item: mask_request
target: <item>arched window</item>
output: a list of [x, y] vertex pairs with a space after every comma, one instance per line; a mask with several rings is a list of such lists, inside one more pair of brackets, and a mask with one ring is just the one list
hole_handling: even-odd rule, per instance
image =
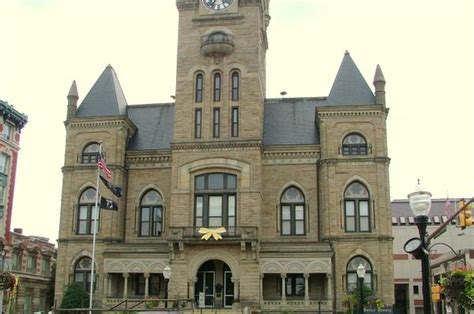
[[[77, 234], [86, 235], [93, 234], [94, 227], [94, 219], [97, 218], [97, 226], [99, 226], [99, 210], [95, 207], [95, 203], [96, 191], [94, 188], [87, 188], [81, 195], [79, 199], [78, 211], [77, 220]], [[99, 230], [96, 228], [96, 232]]]
[[231, 100], [233, 101], [237, 101], [239, 100], [240, 92], [240, 80], [239, 73], [236, 71], [232, 73], [231, 78]]
[[357, 288], [357, 284], [358, 280], [357, 271], [358, 266], [362, 264], [365, 268], [364, 285], [365, 286], [370, 289], [373, 289], [373, 270], [371, 265], [369, 261], [365, 258], [361, 256], [357, 256], [352, 258], [347, 265], [346, 272], [346, 276], [347, 280], [346, 282], [347, 286], [347, 290], [350, 292]]
[[201, 175], [195, 177], [195, 227], [219, 227], [226, 226], [232, 233], [232, 228], [236, 226], [236, 182], [237, 178], [235, 175], [222, 173], [212, 173]]
[[305, 201], [304, 196], [300, 190], [295, 187], [288, 187], [283, 193], [280, 201], [281, 213], [280, 218], [281, 216], [281, 235], [305, 235], [305, 213], [304, 209], [305, 205]]
[[213, 99], [214, 102], [220, 102], [221, 98], [221, 83], [222, 85], [221, 78], [221, 74], [219, 73], [215, 73], [213, 77]]
[[[85, 291], [90, 292], [91, 275], [92, 263], [92, 259], [88, 257], [82, 257], [76, 264], [74, 270], [74, 282], [78, 283], [79, 284], [83, 287]], [[94, 283], [93, 291], [94, 290], [95, 292], [96, 287]], [[95, 283], [96, 283], [97, 282], [97, 278], [95, 278]]]
[[139, 236], [146, 237], [156, 237], [161, 236], [163, 229], [163, 202], [162, 198], [158, 192], [154, 190], [150, 190], [142, 197], [140, 205], [140, 217]]
[[347, 156], [350, 155], [367, 155], [367, 143], [364, 137], [363, 137], [359, 134], [355, 133], [351, 133], [344, 138], [342, 144], [342, 151], [343, 155]]
[[370, 232], [370, 219], [369, 200], [370, 198], [369, 193], [365, 186], [358, 182], [352, 182], [346, 189], [344, 195], [344, 206], [345, 228], [345, 232]]
[[196, 75], [195, 88], [195, 102], [202, 102], [203, 100], [203, 74], [200, 73]]
[[82, 163], [85, 164], [90, 164], [97, 163], [99, 154], [99, 146], [101, 146], [97, 143], [90, 143], [83, 149], [82, 154]]

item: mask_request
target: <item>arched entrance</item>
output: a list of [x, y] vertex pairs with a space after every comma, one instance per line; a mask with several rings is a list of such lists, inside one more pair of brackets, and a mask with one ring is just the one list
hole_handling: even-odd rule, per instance
[[232, 272], [227, 264], [219, 260], [209, 260], [201, 265], [197, 272], [197, 280], [195, 286], [195, 302], [197, 307], [222, 308], [231, 308], [234, 301], [234, 285], [232, 281]]

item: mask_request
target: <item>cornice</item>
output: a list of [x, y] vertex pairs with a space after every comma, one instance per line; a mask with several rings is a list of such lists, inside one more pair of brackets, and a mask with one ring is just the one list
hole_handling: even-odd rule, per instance
[[339, 158], [329, 158], [319, 159], [319, 163], [322, 164], [327, 164], [348, 163], [355, 163], [353, 162], [360, 163], [367, 162], [378, 163], [382, 163], [389, 164], [391, 159], [388, 157], [343, 157]]
[[10, 121], [20, 130], [25, 126], [28, 120], [28, 116], [19, 112], [15, 110], [13, 106], [4, 101], [0, 100], [0, 114], [2, 117], [4, 121]]
[[179, 11], [180, 10], [192, 10], [197, 8], [198, 4], [198, 0], [176, 0], [176, 5]]
[[308, 163], [315, 164], [318, 160], [320, 156], [320, 152], [316, 150], [294, 150], [288, 151], [264, 151], [263, 156], [263, 165], [282, 164], [289, 164], [287, 163], [296, 164], [306, 164]]
[[323, 242], [325, 240], [333, 242], [347, 242], [366, 241], [370, 240], [377, 241], [385, 241], [392, 242], [394, 238], [393, 236], [389, 235], [381, 235], [366, 233], [349, 233], [351, 234], [346, 234], [338, 236], [323, 236], [322, 238]]
[[225, 150], [246, 149], [254, 149], [256, 148], [261, 149], [262, 145], [260, 140], [251, 140], [247, 141], [243, 141], [221, 142], [193, 142], [171, 143], [171, 151], [221, 151]]
[[66, 123], [67, 127], [71, 129], [86, 128], [109, 127], [122, 126], [126, 126], [133, 130], [137, 129], [136, 128], [131, 122], [127, 121], [129, 119], [119, 119], [121, 120], [116, 119], [110, 120], [101, 119], [99, 120], [89, 120], [69, 121]]
[[193, 24], [194, 23], [198, 23], [206, 26], [219, 25], [225, 25], [230, 23], [241, 22], [246, 18], [242, 15], [238, 14], [217, 14], [219, 15], [214, 15], [202, 17], [199, 17], [192, 19]]
[[169, 152], [158, 154], [145, 154], [147, 155], [131, 154], [126, 156], [126, 162], [130, 170], [131, 169], [144, 168], [153, 167], [157, 167], [166, 168], [171, 167], [172, 160], [172, 156], [170, 150]]

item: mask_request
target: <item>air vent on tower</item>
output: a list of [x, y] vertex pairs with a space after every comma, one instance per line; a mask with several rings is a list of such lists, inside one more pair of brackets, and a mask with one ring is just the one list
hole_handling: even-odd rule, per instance
[[201, 52], [204, 56], [215, 57], [223, 57], [228, 55], [232, 53], [234, 49], [234, 44], [232, 35], [227, 33], [223, 31], [216, 31], [205, 35], [201, 37]]

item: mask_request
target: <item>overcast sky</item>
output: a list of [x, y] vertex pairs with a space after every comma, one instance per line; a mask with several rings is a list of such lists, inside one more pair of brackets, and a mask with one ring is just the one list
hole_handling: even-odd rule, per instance
[[[473, 196], [474, 178], [474, 123], [474, 5], [472, 0], [358, 0], [272, 0], [270, 8], [269, 47], [267, 54], [267, 97], [279, 97], [282, 90], [289, 94], [285, 97], [327, 96], [344, 54], [347, 49], [371, 87], [376, 65], [380, 63], [386, 79], [387, 105], [390, 109], [388, 119], [391, 195], [393, 199], [405, 198], [415, 187], [417, 178], [421, 178], [423, 185], [437, 198]], [[58, 233], [65, 137], [66, 95], [73, 80], [77, 81], [81, 101], [109, 62], [115, 69], [129, 104], [168, 102], [175, 91], [177, 32], [177, 11], [174, 0], [0, 0], [0, 99], [8, 102], [19, 111], [28, 115], [29, 121], [22, 133], [16, 184], [12, 227], [22, 227], [25, 234], [46, 236], [55, 241]]]

